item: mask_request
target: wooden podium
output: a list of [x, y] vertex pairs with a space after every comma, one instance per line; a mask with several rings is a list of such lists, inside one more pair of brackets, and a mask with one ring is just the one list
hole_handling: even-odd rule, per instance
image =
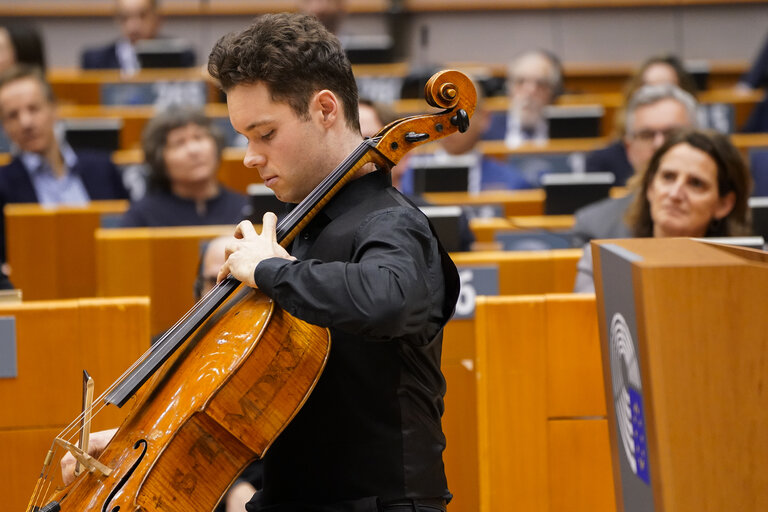
[[768, 294], [768, 253], [683, 239], [635, 239], [592, 242], [607, 407], [610, 431], [617, 511], [768, 511], [768, 316], [765, 311]]

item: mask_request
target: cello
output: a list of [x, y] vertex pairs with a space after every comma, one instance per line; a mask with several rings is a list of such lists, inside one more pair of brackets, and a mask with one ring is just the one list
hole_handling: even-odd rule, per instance
[[[328, 357], [331, 342], [329, 331], [291, 316], [260, 291], [244, 286], [230, 276], [219, 283], [53, 441], [26, 512], [44, 512], [96, 510], [103, 512], [156, 511], [211, 511], [240, 472], [251, 462], [262, 456], [303, 405], [319, 379]], [[475, 107], [476, 93], [470, 78], [457, 71], [450, 70], [437, 73], [424, 86], [427, 103], [442, 110], [436, 113], [409, 117], [389, 123], [375, 137], [365, 140], [277, 225], [277, 241], [286, 248], [308, 223], [363, 166], [372, 163], [381, 168], [391, 169], [411, 148], [466, 129]], [[133, 408], [98, 458], [92, 457], [76, 445], [76, 438], [88, 426], [83, 417], [92, 417], [108, 405], [122, 407], [130, 402]], [[83, 469], [71, 484], [50, 492], [53, 462], [59, 449], [70, 451]]]

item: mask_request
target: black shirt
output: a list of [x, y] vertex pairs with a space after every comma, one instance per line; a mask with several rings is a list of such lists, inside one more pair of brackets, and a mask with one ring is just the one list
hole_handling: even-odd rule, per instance
[[224, 187], [220, 187], [220, 191], [218, 195], [206, 201], [205, 212], [199, 212], [195, 201], [177, 196], [169, 192], [161, 191], [153, 191], [138, 201], [132, 204], [120, 221], [120, 227], [152, 227], [235, 224], [243, 219], [246, 213], [247, 197]]
[[[254, 273], [257, 286], [286, 311], [307, 322], [330, 328], [332, 341], [327, 367], [307, 402], [264, 457], [264, 489], [258, 499], [263, 506], [295, 502], [327, 504], [348, 500], [378, 499], [384, 502], [405, 498], [449, 498], [442, 459], [445, 442], [441, 427], [445, 382], [440, 369], [442, 330], [455, 305], [458, 289], [456, 268], [439, 245], [424, 215], [391, 186], [389, 175], [376, 171], [346, 185], [299, 235], [290, 249], [297, 261], [274, 258], [260, 262]], [[251, 504], [249, 510], [261, 510]]]

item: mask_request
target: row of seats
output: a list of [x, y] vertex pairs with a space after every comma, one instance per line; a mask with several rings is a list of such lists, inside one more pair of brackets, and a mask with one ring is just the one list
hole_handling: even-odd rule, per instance
[[[70, 104], [62, 102], [58, 116], [63, 119], [75, 136], [79, 133], [88, 138], [87, 142], [109, 150], [135, 148], [139, 146], [142, 131], [147, 122], [155, 115], [157, 106], [182, 101], [203, 105], [208, 116], [214, 119], [225, 134], [228, 146], [242, 146], [245, 140], [231, 128], [225, 103], [210, 102], [201, 97], [199, 102], [187, 94], [162, 100], [150, 95], [137, 105], [119, 95], [106, 102], [102, 93], [102, 104]], [[602, 94], [568, 95], [561, 96], [550, 114], [559, 116], [558, 127], [552, 127], [552, 138], [597, 137], [609, 137], [613, 135], [616, 113], [624, 101], [620, 93]], [[704, 92], [700, 95], [701, 107], [700, 116], [703, 123], [726, 133], [734, 133], [746, 122], [755, 105], [762, 100], [763, 92], [755, 91], [741, 94], [725, 89]], [[482, 139], [486, 140], [504, 140], [508, 99], [504, 97], [488, 98], [488, 107], [492, 112], [491, 124]], [[401, 100], [393, 104], [393, 109], [403, 116], [426, 111], [428, 107], [423, 100]], [[143, 84], [157, 89], [158, 84]], [[590, 112], [584, 112], [584, 106], [591, 107]], [[129, 84], [112, 84], [121, 87]]]

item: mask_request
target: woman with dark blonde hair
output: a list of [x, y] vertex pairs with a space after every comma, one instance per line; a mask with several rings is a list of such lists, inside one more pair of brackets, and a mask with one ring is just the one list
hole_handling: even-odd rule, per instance
[[[737, 149], [732, 145], [727, 136], [713, 131], [683, 130], [671, 134], [651, 158], [647, 170], [641, 176], [635, 201], [628, 211], [626, 221], [634, 237], [722, 237], [748, 235], [751, 231], [748, 203], [751, 187], [751, 177], [749, 171]], [[578, 272], [574, 292], [594, 292], [590, 245], [585, 245], [583, 256], [578, 265]]]

